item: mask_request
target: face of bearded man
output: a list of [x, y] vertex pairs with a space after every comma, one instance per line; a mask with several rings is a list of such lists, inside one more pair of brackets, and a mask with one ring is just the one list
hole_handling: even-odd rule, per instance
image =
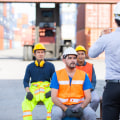
[[74, 69], [76, 66], [77, 60], [77, 56], [75, 55], [68, 55], [65, 60], [65, 62], [66, 66], [70, 69]]

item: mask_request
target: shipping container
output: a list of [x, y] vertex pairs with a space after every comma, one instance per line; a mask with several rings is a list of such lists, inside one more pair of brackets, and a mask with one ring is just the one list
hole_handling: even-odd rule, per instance
[[22, 34], [21, 30], [15, 30], [14, 33], [14, 41], [21, 41], [22, 35]]
[[24, 45], [32, 45], [33, 44], [32, 35], [32, 27], [28, 27], [30, 28], [24, 29], [23, 28], [22, 32], [21, 36], [22, 34], [21, 38], [22, 42], [21, 40], [22, 43], [22, 47]]
[[17, 21], [17, 28], [22, 29], [22, 18], [18, 18]]
[[3, 16], [3, 3], [0, 3], [0, 15]]
[[4, 39], [0, 38], [0, 50], [3, 50], [4, 47], [3, 44]]
[[7, 14], [7, 3], [3, 3], [3, 16], [5, 16], [6, 18]]
[[14, 14], [13, 10], [12, 3], [0, 3], [0, 49], [7, 49], [12, 48], [12, 46], [14, 38], [14, 33], [13, 31], [15, 27], [16, 23], [15, 19], [14, 21], [14, 16], [13, 12]]
[[[85, 46], [85, 47], [88, 51], [89, 49], [99, 37], [101, 34], [102, 30], [106, 29], [107, 28], [111, 28], [115, 29], [116, 27], [114, 20], [113, 12], [114, 6], [114, 4], [81, 4], [77, 6], [79, 7], [78, 8], [77, 11], [78, 9], [77, 20], [77, 40], [76, 45], [82, 44], [81, 45]], [[98, 58], [104, 58], [104, 54], [105, 53], [101, 54]]]
[[4, 44], [3, 42], [4, 46], [4, 49], [9, 49], [10, 48], [9, 45], [10, 47], [9, 40], [8, 39], [4, 39]]
[[22, 24], [28, 24], [28, 14], [22, 14]]
[[12, 40], [9, 40], [9, 47], [11, 50], [12, 46]]
[[14, 7], [12, 7], [12, 11], [11, 9], [12, 14], [14, 14]]
[[3, 43], [4, 41], [4, 27], [0, 25], [0, 49], [1, 51], [4, 47]]

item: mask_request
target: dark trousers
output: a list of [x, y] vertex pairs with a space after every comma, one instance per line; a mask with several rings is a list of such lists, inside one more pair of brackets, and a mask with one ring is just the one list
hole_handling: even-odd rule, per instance
[[120, 83], [107, 83], [103, 94], [103, 98], [102, 111], [102, 120], [119, 120], [120, 106]]

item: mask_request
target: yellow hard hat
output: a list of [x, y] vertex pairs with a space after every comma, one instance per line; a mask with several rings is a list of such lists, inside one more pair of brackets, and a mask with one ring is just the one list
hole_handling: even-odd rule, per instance
[[47, 50], [46, 49], [43, 44], [39, 43], [37, 43], [34, 47], [33, 52], [33, 54], [35, 50], [39, 50], [39, 49], [43, 50]]
[[85, 51], [85, 54], [87, 50], [83, 47], [85, 46], [78, 45], [80, 46], [77, 46], [75, 50], [77, 51], [75, 52], [80, 51]]

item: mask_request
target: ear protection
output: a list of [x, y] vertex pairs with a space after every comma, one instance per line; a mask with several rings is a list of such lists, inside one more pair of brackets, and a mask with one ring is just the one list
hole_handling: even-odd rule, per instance
[[45, 61], [43, 59], [40, 63], [39, 65], [37, 60], [35, 60], [35, 65], [38, 66], [43, 67], [45, 63]]

